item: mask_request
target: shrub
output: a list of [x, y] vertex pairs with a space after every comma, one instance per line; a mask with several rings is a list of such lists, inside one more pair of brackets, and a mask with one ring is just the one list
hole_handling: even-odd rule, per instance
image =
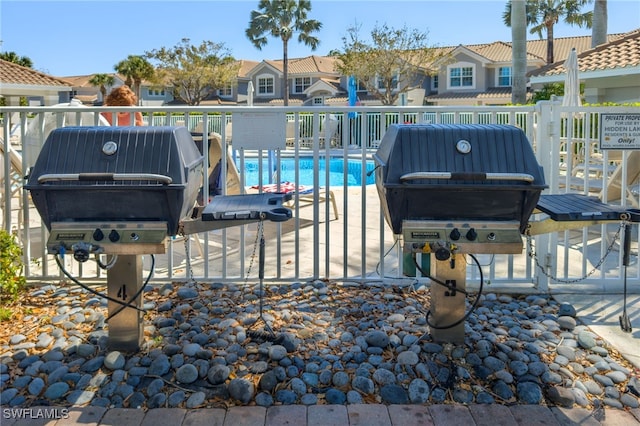
[[22, 259], [23, 252], [14, 235], [4, 230], [0, 230], [0, 303], [4, 305], [5, 303], [15, 301], [26, 285], [26, 279], [23, 274], [24, 265]]

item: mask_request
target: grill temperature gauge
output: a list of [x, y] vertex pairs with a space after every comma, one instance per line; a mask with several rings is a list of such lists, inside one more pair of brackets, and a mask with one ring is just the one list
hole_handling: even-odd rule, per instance
[[106, 155], [113, 155], [117, 152], [118, 146], [115, 141], [108, 141], [103, 145], [102, 150], [102, 152]]
[[459, 153], [464, 154], [468, 154], [471, 150], [471, 145], [469, 141], [462, 139], [458, 141], [456, 145], [456, 149]]

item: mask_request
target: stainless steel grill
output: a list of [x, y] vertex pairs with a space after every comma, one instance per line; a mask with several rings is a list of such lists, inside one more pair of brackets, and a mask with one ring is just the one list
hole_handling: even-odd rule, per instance
[[[636, 211], [623, 206], [606, 205], [595, 199], [577, 194], [540, 195], [545, 186], [543, 174], [524, 132], [516, 127], [503, 125], [394, 125], [387, 131], [374, 158], [376, 162], [376, 184], [386, 221], [396, 235], [404, 239], [404, 256], [422, 253], [429, 256], [429, 270], [425, 271], [415, 262], [416, 267], [438, 285], [431, 288], [431, 307], [427, 318], [433, 339], [461, 343], [464, 339], [466, 280], [466, 254], [470, 255], [481, 270], [473, 254], [522, 254], [524, 232], [530, 235], [576, 228], [612, 221], [637, 222], [640, 218]], [[543, 213], [549, 217], [536, 220], [531, 219], [533, 213]], [[620, 319], [624, 331], [631, 330], [627, 320]], [[482, 289], [482, 273], [480, 269], [480, 293]], [[474, 308], [480, 297], [476, 297]]]
[[518, 240], [518, 231], [523, 232], [542, 191], [545, 187], [543, 174], [526, 137], [520, 129], [511, 126], [489, 125], [394, 125], [387, 131], [374, 158], [377, 164], [376, 183], [386, 220], [395, 234], [403, 234], [403, 228], [409, 227], [404, 233], [408, 240], [436, 240], [449, 239], [460, 244], [474, 244], [473, 252], [494, 252], [506, 249], [502, 237], [508, 229], [517, 231], [506, 233], [507, 241]]
[[[203, 209], [194, 206], [203, 181], [203, 158], [186, 127], [67, 127], [53, 130], [47, 139], [30, 173], [26, 187], [30, 191], [34, 204], [50, 233], [47, 243], [48, 252], [59, 257], [71, 252], [77, 261], [85, 262], [93, 255], [106, 254], [118, 256], [107, 269], [107, 297], [109, 301], [109, 346], [123, 350], [136, 350], [142, 341], [142, 254], [164, 253], [167, 236], [187, 234], [263, 220], [282, 221], [291, 218], [291, 210], [281, 207], [286, 198], [283, 194], [261, 194], [242, 196], [219, 196]], [[68, 276], [73, 279], [58, 261], [59, 265]]]
[[523, 247], [522, 234], [545, 186], [543, 174], [526, 137], [520, 129], [511, 126], [493, 125], [394, 125], [388, 129], [374, 157], [376, 164], [376, 184], [386, 221], [396, 235], [404, 237], [404, 256], [420, 253], [430, 256], [430, 270], [426, 272], [432, 280], [443, 285], [432, 287], [431, 311], [432, 319], [429, 323], [434, 340], [464, 342], [466, 253], [520, 253]]
[[[140, 225], [142, 229], [149, 223], [164, 224], [164, 236], [154, 232], [159, 238], [151, 238], [153, 242], [162, 242], [165, 236], [177, 234], [179, 221], [190, 213], [202, 181], [203, 166], [202, 157], [185, 127], [67, 127], [57, 129], [50, 134], [30, 174], [26, 188], [31, 191], [32, 199], [46, 226], [53, 232], [61, 226], [66, 230], [55, 239], [57, 243], [63, 244], [71, 222], [78, 228], [85, 227], [88, 235], [93, 235], [96, 244], [110, 244], [112, 250], [125, 243], [144, 244], [143, 234], [129, 238], [118, 230], [121, 224], [126, 223]], [[56, 252], [55, 246], [49, 244], [49, 251]]]

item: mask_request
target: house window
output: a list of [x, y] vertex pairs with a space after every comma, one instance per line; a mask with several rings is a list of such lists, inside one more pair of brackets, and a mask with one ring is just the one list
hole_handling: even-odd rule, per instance
[[165, 95], [165, 90], [163, 89], [148, 89], [147, 92], [149, 97], [164, 97]]
[[434, 75], [431, 79], [431, 87], [433, 91], [437, 91], [438, 89], [439, 77], [438, 75]]
[[449, 70], [449, 86], [453, 88], [457, 88], [461, 87], [470, 88], [474, 86], [473, 77], [473, 67], [469, 66], [463, 67], [451, 67]]
[[[391, 88], [392, 90], [396, 90], [398, 89], [398, 85], [399, 79], [398, 73], [396, 73], [392, 78]], [[380, 77], [378, 77], [377, 80], [377, 88], [380, 90], [385, 90], [385, 84], [384, 80]]]
[[232, 97], [232, 88], [231, 86], [227, 86], [227, 87], [219, 89], [218, 90], [218, 95], [221, 97]]
[[314, 97], [313, 100], [313, 104], [316, 105], [324, 105], [324, 101], [323, 97]]
[[274, 78], [271, 76], [265, 76], [263, 77], [258, 77], [257, 80], [257, 94], [262, 95], [274, 95]]
[[294, 81], [294, 93], [303, 93], [307, 88], [311, 86], [311, 77], [296, 77]]
[[512, 68], [510, 67], [500, 67], [498, 70], [498, 86], [511, 86], [512, 84]]

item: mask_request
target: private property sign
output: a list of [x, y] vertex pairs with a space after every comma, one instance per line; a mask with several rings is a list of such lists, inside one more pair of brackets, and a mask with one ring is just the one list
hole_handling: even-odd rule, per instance
[[605, 113], [601, 114], [600, 148], [603, 149], [640, 149], [640, 114], [628, 114]]

